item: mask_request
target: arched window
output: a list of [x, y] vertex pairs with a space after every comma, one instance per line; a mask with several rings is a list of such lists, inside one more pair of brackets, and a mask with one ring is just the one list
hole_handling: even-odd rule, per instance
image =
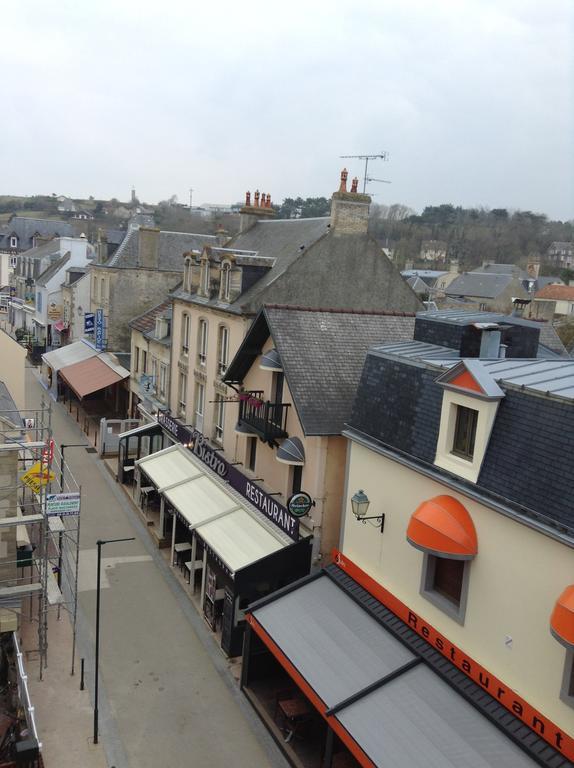
[[227, 302], [230, 300], [230, 286], [231, 270], [231, 266], [229, 262], [223, 262], [221, 269], [220, 300]]
[[100, 286], [100, 301], [103, 302], [105, 301], [105, 279], [101, 277]]

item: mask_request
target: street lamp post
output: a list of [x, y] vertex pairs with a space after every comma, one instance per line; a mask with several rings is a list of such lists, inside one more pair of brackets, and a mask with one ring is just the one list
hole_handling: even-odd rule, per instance
[[136, 537], [129, 537], [127, 538], [121, 538], [106, 540], [98, 539], [96, 543], [98, 548], [97, 561], [97, 586], [96, 609], [96, 630], [95, 653], [95, 679], [94, 704], [93, 744], [98, 744], [98, 709], [99, 677], [99, 646], [100, 624], [100, 591], [101, 569], [101, 549], [104, 544], [129, 541], [134, 541]]

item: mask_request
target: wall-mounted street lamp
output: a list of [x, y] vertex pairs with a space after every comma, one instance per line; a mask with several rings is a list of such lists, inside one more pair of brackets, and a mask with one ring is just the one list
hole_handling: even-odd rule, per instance
[[364, 524], [368, 521], [374, 520], [380, 523], [380, 529], [382, 534], [384, 527], [385, 517], [384, 513], [374, 516], [366, 516], [370, 503], [369, 499], [362, 489], [354, 494], [351, 499], [352, 512], [356, 519]]

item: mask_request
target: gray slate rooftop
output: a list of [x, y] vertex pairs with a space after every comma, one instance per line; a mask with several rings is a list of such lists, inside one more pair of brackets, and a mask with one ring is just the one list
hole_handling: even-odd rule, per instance
[[[23, 428], [24, 423], [17, 407], [6, 385], [3, 381], [0, 381], [0, 417], [6, 419], [16, 427]], [[6, 425], [0, 424], [0, 433], [7, 429]]]
[[[159, 239], [159, 269], [163, 271], [170, 271], [183, 272], [183, 253], [190, 251], [201, 251], [204, 245], [217, 245], [219, 241], [216, 236], [201, 234], [161, 231]], [[118, 268], [140, 268], [139, 255], [139, 229], [130, 228], [120, 245], [111, 258], [104, 266]]]
[[25, 250], [32, 247], [32, 238], [37, 235], [44, 237], [69, 236], [74, 236], [74, 228], [70, 223], [65, 221], [22, 217], [16, 216], [0, 230], [0, 249], [10, 248], [10, 236], [15, 235], [19, 238], [19, 242], [18, 246], [20, 250]]
[[70, 259], [70, 253], [68, 252], [51, 263], [49, 267], [36, 278], [37, 285], [45, 287], [51, 278], [58, 274], [58, 273]]
[[368, 348], [375, 343], [411, 339], [414, 331], [414, 316], [403, 316], [390, 313], [355, 313], [348, 311], [317, 311], [293, 307], [267, 306], [253, 324], [236, 356], [228, 368], [225, 379], [230, 381], [240, 367], [239, 362], [245, 348], [252, 349], [256, 337], [261, 347], [270, 334], [261, 331], [261, 325], [266, 324], [282, 362], [285, 375], [301, 425], [306, 435], [339, 435], [350, 415], [354, 398]]
[[447, 296], [470, 296], [480, 298], [489, 298], [493, 299], [497, 297], [514, 281], [513, 275], [493, 273], [474, 272], [463, 274], [453, 280], [445, 290]]

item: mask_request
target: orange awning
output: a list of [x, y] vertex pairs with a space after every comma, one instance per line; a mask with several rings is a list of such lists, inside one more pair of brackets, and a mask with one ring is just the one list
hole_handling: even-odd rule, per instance
[[62, 378], [70, 387], [80, 399], [86, 396], [116, 383], [120, 381], [124, 378], [96, 356], [60, 369], [59, 373]]
[[446, 495], [441, 495], [423, 502], [412, 515], [407, 530], [407, 540], [415, 547], [425, 552], [448, 558], [465, 560], [473, 558], [478, 553], [477, 537], [472, 518], [464, 506], [456, 498]]
[[574, 648], [574, 584], [567, 587], [562, 593], [555, 604], [550, 621], [551, 631], [554, 637], [561, 643], [569, 648]]

